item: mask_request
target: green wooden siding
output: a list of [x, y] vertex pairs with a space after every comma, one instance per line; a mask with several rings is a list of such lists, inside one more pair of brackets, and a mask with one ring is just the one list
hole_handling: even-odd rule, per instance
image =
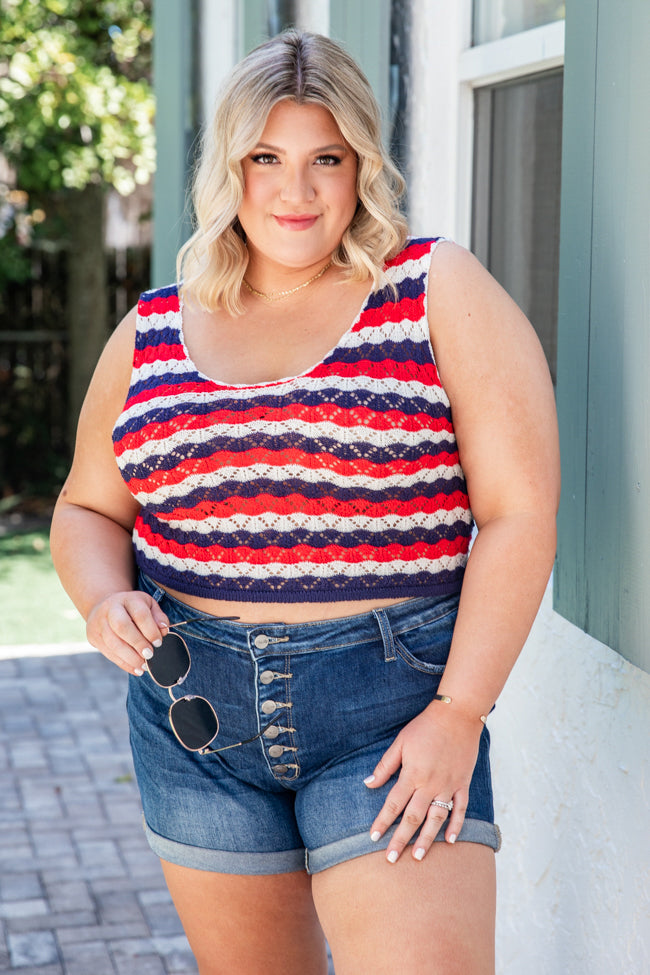
[[175, 280], [175, 262], [178, 249], [191, 233], [189, 216], [186, 206], [187, 183], [189, 166], [189, 151], [194, 135], [192, 40], [195, 3], [180, 3], [176, 0], [154, 0], [154, 40], [153, 51], [154, 82], [156, 94], [156, 126], [157, 166], [154, 184], [152, 278], [152, 287], [161, 286]]
[[384, 139], [388, 136], [389, 103], [390, 17], [390, 0], [330, 0], [330, 35], [332, 39], [342, 43], [346, 50], [353, 56], [364, 72], [370, 83], [382, 110], [384, 125]]
[[555, 585], [555, 609], [637, 665], [650, 669], [650, 599], [647, 590], [650, 579], [650, 397], [647, 373], [650, 360], [650, 177], [650, 6], [646, 0], [628, 0], [623, 14], [618, 0], [580, 0], [567, 4], [558, 339], [558, 400], [563, 458], [563, 495], [559, 520], [559, 541]]

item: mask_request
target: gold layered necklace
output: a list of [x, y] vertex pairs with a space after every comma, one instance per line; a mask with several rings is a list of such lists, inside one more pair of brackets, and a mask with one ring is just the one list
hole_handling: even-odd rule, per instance
[[280, 300], [285, 297], [289, 296], [305, 288], [319, 279], [332, 265], [331, 259], [320, 271], [306, 281], [291, 289], [282, 291], [265, 293], [253, 288], [248, 281], [244, 278], [243, 283], [249, 292], [258, 297], [266, 301], [271, 302]]

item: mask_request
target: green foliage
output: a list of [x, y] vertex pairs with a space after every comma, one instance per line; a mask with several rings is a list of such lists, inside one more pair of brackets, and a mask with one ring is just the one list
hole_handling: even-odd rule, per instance
[[91, 182], [107, 182], [126, 195], [149, 180], [155, 165], [153, 120], [154, 98], [148, 74], [151, 60], [151, 0], [0, 0], [0, 125], [3, 155], [17, 168], [20, 188], [31, 193], [83, 188]]

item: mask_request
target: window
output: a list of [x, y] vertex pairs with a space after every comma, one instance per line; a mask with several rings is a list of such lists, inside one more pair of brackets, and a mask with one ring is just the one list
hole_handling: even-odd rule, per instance
[[496, 85], [477, 88], [474, 97], [474, 167], [472, 221], [472, 250], [520, 306], [536, 328], [546, 354], [555, 382], [557, 331], [562, 105], [562, 71], [552, 71]]
[[556, 0], [473, 0], [473, 43], [477, 45], [493, 41], [557, 21], [563, 20], [565, 15], [565, 4]]

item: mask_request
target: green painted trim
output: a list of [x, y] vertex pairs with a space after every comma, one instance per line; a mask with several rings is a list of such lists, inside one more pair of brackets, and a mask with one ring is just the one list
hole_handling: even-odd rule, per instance
[[239, 29], [240, 46], [239, 59], [243, 57], [257, 46], [268, 39], [268, 5], [266, 0], [239, 0], [240, 31]]
[[188, 173], [188, 149], [192, 139], [192, 15], [195, 4], [182, 4], [175, 0], [154, 0], [153, 16], [154, 22], [153, 66], [157, 105], [156, 118], [157, 167], [154, 184], [152, 267], [151, 287], [158, 287], [175, 280], [175, 262], [178, 249], [191, 232], [189, 216], [186, 211], [186, 188]]
[[585, 630], [589, 627], [585, 565], [588, 371], [592, 262], [593, 156], [594, 152], [597, 32], [597, 7], [591, 4], [569, 4], [566, 17], [564, 87], [559, 292], [558, 311], [557, 401], [561, 440], [563, 489], [558, 521], [558, 554], [554, 576], [554, 604], [557, 611]]
[[563, 496], [559, 521], [559, 542], [555, 587], [555, 609], [639, 667], [650, 670], [650, 602], [648, 598], [650, 535], [648, 517], [650, 497], [650, 399], [647, 377], [650, 354], [649, 304], [650, 282], [650, 180], [650, 59], [650, 21], [646, 0], [629, 0], [622, 18], [617, 0], [595, 0], [590, 4], [567, 4], [562, 226], [559, 337], [558, 403], [563, 456]]
[[384, 139], [387, 140], [389, 123], [389, 80], [390, 44], [390, 0], [330, 0], [330, 36], [341, 43], [355, 59], [369, 80], [382, 111]]
[[586, 557], [589, 574], [589, 632], [640, 667], [650, 670], [650, 601], [647, 594], [650, 580], [648, 513], [650, 505], [650, 400], [647, 375], [650, 358], [650, 231], [650, 59], [650, 14], [647, 0], [627, 0], [624, 18], [617, 0], [599, 0], [594, 183], [594, 213], [588, 442], [589, 446]]

